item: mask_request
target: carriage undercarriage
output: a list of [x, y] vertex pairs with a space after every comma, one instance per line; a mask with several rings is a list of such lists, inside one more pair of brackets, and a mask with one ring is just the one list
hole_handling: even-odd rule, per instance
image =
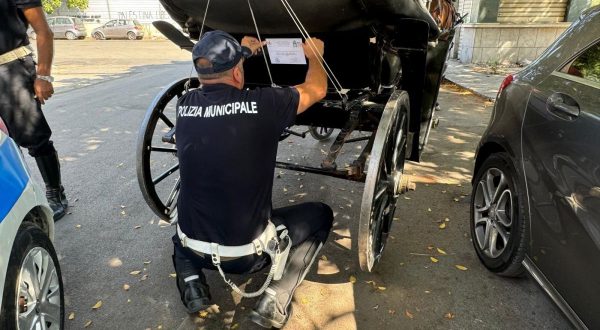
[[[310, 127], [311, 135], [317, 138], [326, 138], [336, 128], [339, 132], [320, 163], [312, 166], [278, 161], [275, 166], [282, 169], [311, 173], [364, 183], [358, 230], [358, 253], [361, 270], [370, 271], [381, 257], [394, 216], [398, 196], [415, 187], [404, 173], [405, 160], [419, 160], [431, 129], [435, 122], [434, 114], [441, 77], [453, 30], [447, 38], [433, 43], [429, 42], [429, 25], [419, 20], [405, 20], [399, 22], [395, 28], [403, 27], [415, 31], [411, 36], [397, 40], [381, 39], [373, 47], [378, 61], [372, 68], [379, 76], [366, 88], [349, 88], [342, 95], [339, 90], [331, 90], [325, 99], [297, 117], [295, 125]], [[184, 78], [173, 83], [157, 96], [147, 111], [138, 137], [137, 156], [138, 180], [144, 197], [151, 209], [164, 220], [174, 222], [177, 217], [177, 200], [180, 184], [175, 137], [175, 103], [183, 94], [192, 89], [201, 87], [197, 78]], [[361, 153], [347, 166], [341, 167], [337, 165], [336, 160], [345, 144], [366, 141]], [[281, 140], [293, 135], [305, 137], [307, 132], [297, 133], [294, 128], [290, 128], [281, 136]], [[250, 81], [246, 87], [250, 88], [266, 85]], [[354, 131], [367, 132], [366, 136], [352, 137]]]

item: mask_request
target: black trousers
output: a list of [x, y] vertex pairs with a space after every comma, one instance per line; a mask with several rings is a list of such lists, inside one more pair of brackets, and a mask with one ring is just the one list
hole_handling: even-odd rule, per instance
[[41, 105], [39, 101], [34, 98], [35, 94], [33, 85], [36, 78], [36, 72], [35, 63], [31, 55], [2, 65], [0, 65], [0, 116], [6, 125], [13, 140], [20, 146], [28, 149], [30, 155], [34, 157], [50, 155], [56, 152], [50, 139], [52, 133], [50, 128], [41, 109]]
[[[283, 276], [280, 281], [273, 281], [270, 286], [275, 292], [284, 310], [291, 301], [295, 289], [299, 286], [320, 248], [326, 241], [333, 223], [333, 212], [330, 207], [322, 203], [310, 202], [272, 210], [272, 221], [276, 226], [282, 224], [287, 227], [292, 243], [292, 247]], [[182, 246], [179, 237], [173, 235], [175, 268], [179, 276], [185, 277], [201, 273], [203, 269], [216, 269], [212, 263], [210, 255], [200, 255]], [[222, 262], [221, 266], [226, 273], [241, 274], [247, 274], [254, 273], [263, 269], [270, 265], [270, 259], [264, 252], [261, 256], [253, 255]], [[196, 268], [191, 270], [182, 266], [191, 264]]]

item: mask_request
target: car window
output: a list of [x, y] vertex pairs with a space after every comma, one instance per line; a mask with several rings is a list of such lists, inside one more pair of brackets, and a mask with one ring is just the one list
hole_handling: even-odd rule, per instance
[[123, 26], [128, 24], [127, 23], [125, 20], [124, 20], [119, 20], [119, 25]]
[[79, 18], [72, 18], [72, 20], [73, 20], [75, 24], [79, 25], [83, 25], [83, 21]]
[[593, 82], [600, 83], [600, 41], [594, 45], [586, 50], [581, 54], [573, 61], [565, 66], [561, 71], [570, 75], [582, 78]]
[[70, 20], [67, 18], [60, 18], [56, 20], [59, 20], [59, 24], [71, 24]]
[[55, 23], [55, 19], [53, 18], [49, 18], [47, 21], [48, 25], [54, 25]]
[[116, 21], [114, 20], [108, 22], [104, 25], [107, 27], [113, 27], [115, 25]]

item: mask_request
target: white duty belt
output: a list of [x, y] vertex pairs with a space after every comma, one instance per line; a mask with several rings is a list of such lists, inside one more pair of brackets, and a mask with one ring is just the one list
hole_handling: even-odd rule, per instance
[[[279, 280], [282, 276], [292, 244], [288, 231], [284, 225], [275, 226], [271, 221], [268, 221], [267, 227], [260, 236], [248, 244], [236, 246], [230, 246], [220, 245], [216, 243], [197, 240], [192, 239], [186, 236], [177, 224], [177, 233], [183, 246], [200, 253], [210, 255], [213, 263], [226, 283], [236, 292], [244, 297], [250, 298], [259, 296], [264, 292], [272, 280]], [[222, 257], [236, 258], [256, 254], [261, 256], [263, 252], [268, 254], [271, 259], [271, 268], [266, 280], [262, 287], [257, 292], [248, 293], [243, 291], [229, 279], [227, 278], [220, 265]], [[284, 250], [279, 249], [283, 241], [287, 241]]]
[[15, 49], [4, 54], [0, 55], [0, 65], [2, 65], [16, 60], [24, 57], [32, 53], [32, 50], [27, 46], [22, 46], [20, 47]]

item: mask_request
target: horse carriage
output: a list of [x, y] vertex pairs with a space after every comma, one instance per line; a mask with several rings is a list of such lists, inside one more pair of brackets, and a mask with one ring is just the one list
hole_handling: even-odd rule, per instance
[[[298, 116], [294, 124], [312, 127], [312, 135], [318, 138], [326, 137], [336, 128], [339, 132], [321, 163], [316, 166], [277, 162], [279, 168], [330, 176], [364, 183], [358, 231], [358, 253], [361, 270], [370, 271], [381, 257], [392, 222], [398, 197], [410, 188], [410, 181], [403, 173], [405, 160], [419, 161], [435, 119], [438, 93], [445, 63], [458, 19], [450, 0], [435, 1], [427, 6], [418, 0], [306, 0], [302, 1], [280, 0], [219, 0], [161, 0], [162, 4], [176, 22], [188, 33], [189, 38], [166, 22], [155, 22], [155, 26], [181, 48], [191, 50], [194, 44], [190, 39], [198, 39], [203, 32], [212, 29], [225, 30], [239, 39], [245, 35], [257, 35], [259, 39], [280, 38], [318, 37], [325, 42], [324, 68], [330, 81], [326, 98]], [[177, 198], [180, 185], [175, 138], [175, 105], [178, 98], [191, 89], [202, 88], [197, 78], [184, 77], [165, 88], [154, 100], [148, 109], [139, 132], [137, 151], [137, 167], [138, 179], [144, 198], [153, 211], [164, 220], [174, 222], [177, 216]], [[303, 82], [307, 65], [272, 64], [266, 46], [262, 55], [250, 58], [244, 62], [247, 89], [262, 86], [292, 86]], [[367, 140], [361, 153], [349, 166], [341, 168], [335, 164], [344, 144]], [[285, 139], [291, 134], [302, 135], [289, 128], [280, 138]], [[365, 136], [351, 138], [352, 131], [367, 132]]]

